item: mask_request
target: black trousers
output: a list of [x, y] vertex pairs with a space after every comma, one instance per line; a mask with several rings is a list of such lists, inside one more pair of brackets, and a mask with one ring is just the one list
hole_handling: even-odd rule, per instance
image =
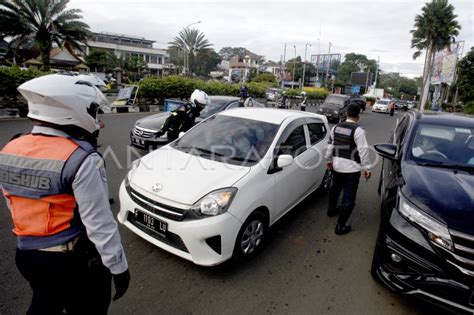
[[106, 314], [111, 301], [111, 272], [96, 258], [92, 259], [71, 253], [49, 252], [34, 250], [23, 250], [17, 249], [16, 256], [16, 264], [23, 277], [29, 282], [33, 292], [32, 302], [27, 314], [43, 314], [48, 315], [63, 314], [63, 309], [68, 314]]
[[355, 202], [359, 183], [361, 174], [361, 172], [347, 173], [341, 173], [333, 170], [333, 183], [330, 189], [329, 194], [329, 207], [328, 212], [332, 212], [336, 211], [338, 199], [342, 190], [343, 192], [342, 203], [340, 208], [338, 220], [338, 224], [342, 225], [346, 224], [355, 206]]

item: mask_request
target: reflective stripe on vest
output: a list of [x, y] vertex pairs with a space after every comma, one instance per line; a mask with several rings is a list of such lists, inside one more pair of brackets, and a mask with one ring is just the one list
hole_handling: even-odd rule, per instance
[[68, 138], [35, 134], [29, 134], [13, 140], [6, 145], [0, 154], [0, 183], [3, 188], [4, 195], [8, 199], [12, 215], [14, 226], [13, 233], [18, 236], [18, 247], [22, 249], [32, 249], [43, 248], [63, 244], [82, 232], [83, 228], [79, 218], [75, 214], [76, 202], [72, 192], [72, 184], [79, 167], [87, 156], [95, 151], [92, 146], [86, 143]]
[[354, 138], [355, 131], [359, 126], [358, 124], [349, 122], [343, 122], [336, 125], [334, 129], [334, 147], [333, 156], [347, 159], [352, 160], [358, 163], [362, 162], [361, 161]]

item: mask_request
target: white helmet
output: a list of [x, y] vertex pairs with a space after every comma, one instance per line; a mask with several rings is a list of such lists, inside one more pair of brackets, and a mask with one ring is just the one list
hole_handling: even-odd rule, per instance
[[89, 82], [95, 86], [101, 91], [103, 92], [107, 90], [105, 82], [96, 76], [92, 74], [81, 74], [77, 76], [80, 80], [81, 80]]
[[196, 89], [191, 95], [190, 100], [190, 104], [191, 102], [192, 106], [196, 106], [200, 108], [204, 108], [205, 106], [210, 104], [210, 100], [208, 95], [203, 91], [198, 89]]
[[307, 92], [303, 91], [302, 90], [301, 95], [305, 96], [307, 94], [305, 93]]
[[33, 79], [24, 83], [18, 87], [19, 92], [27, 99], [29, 110], [28, 117], [37, 120], [59, 125], [75, 125], [90, 133], [92, 133], [100, 128], [98, 121], [98, 112], [99, 108], [107, 104], [107, 100], [100, 90], [88, 81], [82, 80], [77, 76], [58, 74], [52, 74]]

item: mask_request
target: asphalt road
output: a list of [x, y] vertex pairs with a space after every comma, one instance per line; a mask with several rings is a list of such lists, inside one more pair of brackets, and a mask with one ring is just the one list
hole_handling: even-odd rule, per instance
[[[376, 192], [380, 165], [373, 170], [373, 178], [367, 182], [361, 178], [356, 207], [352, 216], [352, 232], [343, 236], [334, 235], [336, 219], [326, 217], [327, 196], [311, 196], [280, 221], [272, 230], [270, 243], [260, 255], [248, 263], [209, 268], [201, 267], [170, 254], [150, 244], [124, 228], [120, 227], [123, 242], [129, 262], [132, 279], [129, 290], [123, 298], [111, 304], [110, 314], [260, 314], [264, 313], [293, 314], [432, 314], [435, 310], [430, 306], [405, 296], [396, 295], [373, 280], [369, 273], [379, 218], [379, 198]], [[14, 261], [15, 239], [11, 231], [11, 221], [8, 210], [3, 200], [0, 204], [0, 271], [0, 314], [21, 314], [26, 312], [31, 298], [31, 293], [28, 284], [17, 271]], [[136, 119], [147, 114], [113, 114], [103, 117], [107, 127], [100, 134], [101, 151], [106, 155], [110, 192], [117, 202], [111, 207], [114, 213], [118, 212], [118, 187], [126, 172], [127, 162], [136, 158], [134, 150], [126, 149], [129, 143], [128, 134]], [[364, 112], [360, 124], [367, 130], [369, 144], [386, 142], [399, 114], [392, 118], [387, 115]], [[4, 145], [15, 133], [30, 131], [31, 125], [28, 120], [0, 121], [0, 147]]]

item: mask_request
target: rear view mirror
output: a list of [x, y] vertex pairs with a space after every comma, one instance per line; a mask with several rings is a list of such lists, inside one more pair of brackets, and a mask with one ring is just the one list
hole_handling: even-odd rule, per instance
[[397, 146], [393, 144], [375, 144], [374, 147], [378, 154], [385, 158], [392, 160], [395, 160], [396, 158]]
[[277, 167], [282, 168], [286, 167], [292, 164], [294, 161], [293, 157], [290, 155], [284, 154], [286, 155], [280, 155], [277, 160]]

